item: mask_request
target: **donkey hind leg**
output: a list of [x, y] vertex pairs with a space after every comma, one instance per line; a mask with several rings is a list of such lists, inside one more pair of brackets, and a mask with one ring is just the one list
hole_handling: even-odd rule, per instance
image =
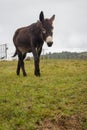
[[18, 59], [17, 71], [16, 72], [18, 76], [20, 73], [20, 60]]
[[18, 56], [18, 62], [17, 71], [17, 75], [21, 74], [20, 73], [20, 68], [22, 68], [23, 75], [26, 76], [27, 76], [26, 72], [25, 71], [24, 63], [24, 59], [26, 56], [26, 54], [21, 55], [23, 54], [21, 53], [19, 53]]
[[24, 62], [25, 56], [26, 58], [26, 53], [22, 55], [22, 65], [21, 63], [22, 71], [24, 76], [27, 76], [27, 74], [25, 70]]

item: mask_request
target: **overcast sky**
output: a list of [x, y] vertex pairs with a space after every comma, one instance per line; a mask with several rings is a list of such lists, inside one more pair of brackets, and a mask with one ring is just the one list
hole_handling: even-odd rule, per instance
[[82, 52], [83, 51], [87, 51], [87, 0], [0, 0], [0, 44], [7, 43], [8, 47], [8, 54], [10, 54], [14, 53], [15, 49], [12, 39], [15, 31], [18, 28], [29, 25], [37, 21], [38, 20], [40, 11], [43, 11], [45, 16], [45, 18], [49, 18], [54, 14], [56, 15], [54, 23], [54, 43], [52, 47], [50, 48], [47, 47], [46, 43], [44, 43], [44, 48], [46, 52], [51, 52], [70, 51], [78, 51]]

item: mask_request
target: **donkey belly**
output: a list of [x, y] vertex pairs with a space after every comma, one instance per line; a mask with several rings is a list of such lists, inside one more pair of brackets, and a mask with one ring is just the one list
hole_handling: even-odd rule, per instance
[[33, 51], [30, 49], [32, 48], [27, 47], [23, 47], [19, 46], [18, 49], [22, 54], [29, 52]]

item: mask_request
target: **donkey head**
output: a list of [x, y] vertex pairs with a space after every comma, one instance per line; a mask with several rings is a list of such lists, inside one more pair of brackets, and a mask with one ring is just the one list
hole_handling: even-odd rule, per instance
[[47, 43], [48, 47], [51, 47], [53, 43], [53, 22], [55, 18], [55, 16], [54, 14], [51, 18], [47, 19], [44, 19], [44, 15], [42, 11], [41, 12], [39, 18], [42, 24], [42, 28], [43, 38], [46, 43]]

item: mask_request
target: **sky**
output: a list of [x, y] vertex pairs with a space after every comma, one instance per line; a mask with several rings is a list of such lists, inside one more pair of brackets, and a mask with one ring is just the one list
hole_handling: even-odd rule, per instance
[[48, 48], [45, 42], [43, 47], [45, 51], [45, 53], [50, 52], [60, 52], [64, 51], [79, 52], [87, 51], [87, 0], [42, 0], [0, 0], [0, 44], [4, 44], [6, 43], [8, 47], [8, 55], [10, 56], [14, 53], [15, 49], [13, 42], [13, 36], [17, 28], [27, 26], [35, 22], [39, 19], [39, 15], [42, 10], [44, 13], [45, 18], [50, 18], [54, 13], [55, 15], [55, 20], [53, 24], [54, 28], [54, 32], [53, 39], [54, 43], [52, 47]]

